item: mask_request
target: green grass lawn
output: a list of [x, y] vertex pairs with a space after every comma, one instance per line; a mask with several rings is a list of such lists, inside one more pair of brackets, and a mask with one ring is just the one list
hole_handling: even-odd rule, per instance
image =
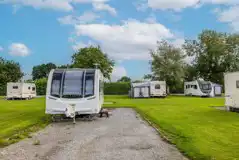
[[169, 97], [165, 99], [129, 99], [125, 96], [107, 96], [105, 101], [113, 101], [117, 103], [111, 105], [107, 105], [107, 107], [134, 107], [142, 115], [154, 123], [161, 133], [165, 136], [174, 144], [186, 155], [192, 159], [216, 159], [220, 160], [227, 159], [239, 159], [239, 119], [239, 114], [235, 113], [218, 110], [208, 106], [224, 106], [224, 98], [203, 98], [181, 97]]
[[[111, 101], [115, 104], [105, 105], [105, 107], [131, 107], [137, 110], [143, 117], [148, 119], [155, 124], [155, 125], [160, 131], [163, 136], [165, 136], [185, 154], [192, 159], [216, 159], [220, 160], [227, 159], [239, 159], [239, 142], [238, 144], [239, 136], [239, 114], [218, 110], [208, 106], [224, 106], [224, 98], [208, 98], [176, 97], [168, 97], [164, 99], [129, 99], [125, 96], [105, 96], [105, 101]], [[10, 101], [0, 100], [0, 111], [1, 115], [0, 120], [0, 144], [11, 143], [27, 136], [29, 131], [35, 131], [40, 128], [45, 126], [49, 121], [49, 117], [45, 116], [44, 112], [45, 108], [45, 98], [39, 98], [28, 101]]]
[[0, 147], [19, 141], [19, 140], [29, 136], [28, 132], [32, 132], [37, 130], [45, 126], [49, 123], [49, 117], [45, 115], [44, 110], [45, 110], [44, 106], [45, 106], [44, 98], [40, 98], [27, 101], [8, 101], [1, 98], [0, 99]]

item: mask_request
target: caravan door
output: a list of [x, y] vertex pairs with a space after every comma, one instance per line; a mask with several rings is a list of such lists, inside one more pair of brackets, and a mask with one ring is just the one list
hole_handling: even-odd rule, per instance
[[214, 86], [214, 92], [215, 96], [220, 96], [222, 93], [222, 88], [219, 86]]

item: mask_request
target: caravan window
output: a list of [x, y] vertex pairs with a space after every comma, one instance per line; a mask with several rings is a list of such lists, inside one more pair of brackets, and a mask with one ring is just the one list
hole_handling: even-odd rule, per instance
[[63, 88], [62, 93], [62, 97], [65, 98], [82, 98], [83, 96], [83, 73], [85, 72], [81, 71], [66, 71], [64, 75]]
[[239, 88], [239, 80], [237, 81], [236, 82], [236, 87]]
[[53, 75], [52, 79], [51, 92], [51, 96], [58, 97], [60, 97], [60, 91], [62, 78], [63, 72], [54, 72]]
[[35, 87], [32, 87], [32, 91], [35, 91]]
[[85, 76], [85, 89], [84, 93], [85, 97], [89, 97], [94, 95], [94, 83], [95, 75], [95, 71], [86, 71]]
[[18, 86], [13, 86], [13, 89], [18, 89]]
[[155, 89], [160, 89], [160, 85], [158, 83], [156, 86], [155, 84]]
[[30, 88], [32, 87], [28, 87], [28, 90], [32, 89]]
[[197, 89], [198, 88], [197, 85], [194, 85], [194, 89]]

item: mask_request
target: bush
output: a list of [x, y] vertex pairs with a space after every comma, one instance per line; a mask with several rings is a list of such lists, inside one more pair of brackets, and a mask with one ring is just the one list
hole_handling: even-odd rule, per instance
[[6, 84], [0, 84], [0, 96], [6, 96]]
[[47, 79], [46, 78], [42, 78], [42, 79], [35, 80], [35, 83], [37, 91], [37, 95], [45, 95], [46, 93], [47, 83]]
[[124, 95], [128, 94], [128, 93], [130, 89], [130, 83], [128, 82], [114, 82], [112, 83], [105, 83], [104, 86], [104, 94], [107, 95]]

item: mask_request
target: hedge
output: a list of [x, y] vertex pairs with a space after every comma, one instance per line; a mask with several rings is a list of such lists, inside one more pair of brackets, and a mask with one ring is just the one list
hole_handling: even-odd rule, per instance
[[128, 93], [130, 89], [130, 83], [128, 82], [113, 82], [111, 83], [105, 83], [104, 86], [104, 94], [107, 95], [124, 95], [128, 94]]
[[46, 78], [42, 78], [42, 79], [35, 80], [36, 89], [37, 93], [37, 95], [45, 95], [46, 94], [47, 80]]

